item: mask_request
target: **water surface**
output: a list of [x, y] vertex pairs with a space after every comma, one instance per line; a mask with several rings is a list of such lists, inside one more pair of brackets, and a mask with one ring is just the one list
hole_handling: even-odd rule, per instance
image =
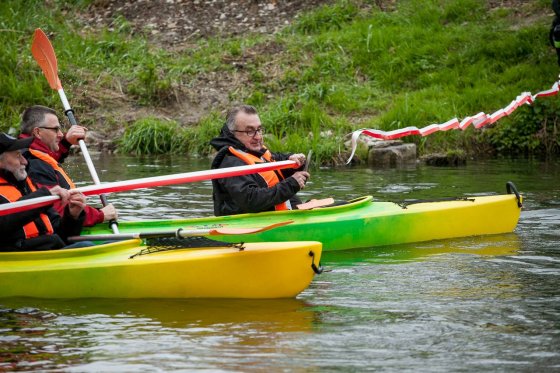
[[[471, 162], [466, 167], [444, 168], [417, 166], [401, 169], [380, 170], [364, 168], [312, 169], [312, 180], [302, 195], [303, 199], [332, 196], [339, 199], [349, 199], [369, 194], [377, 200], [400, 201], [406, 199], [505, 193], [505, 183], [512, 180], [524, 197], [524, 207], [515, 233], [325, 253], [322, 262], [328, 271], [316, 277], [312, 285], [295, 299], [250, 301], [230, 300], [66, 300], [0, 299], [0, 370], [131, 371], [209, 370], [214, 371], [432, 371], [437, 372], [460, 371], [560, 371], [560, 165], [558, 161], [492, 160]], [[123, 220], [207, 216], [212, 213], [211, 182], [202, 182], [111, 195], [110, 200], [116, 205]], [[119, 156], [97, 156], [95, 161], [101, 181], [113, 181], [207, 169], [210, 161], [163, 157], [142, 159]], [[79, 185], [90, 184], [87, 170], [78, 156], [68, 161], [69, 172]]]

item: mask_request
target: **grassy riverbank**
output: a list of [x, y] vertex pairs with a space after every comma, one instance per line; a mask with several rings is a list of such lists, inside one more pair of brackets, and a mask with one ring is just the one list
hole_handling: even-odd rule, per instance
[[[332, 5], [303, 14], [280, 33], [239, 37], [198, 39], [186, 48], [168, 48], [132, 31], [131, 25], [122, 16], [113, 21], [112, 31], [85, 26], [78, 15], [88, 13], [89, 1], [7, 1], [0, 3], [0, 37], [4, 50], [0, 57], [0, 93], [3, 104], [0, 108], [1, 129], [17, 128], [19, 115], [26, 106], [38, 103], [60, 108], [58, 95], [49, 88], [29, 50], [34, 29], [39, 27], [49, 34], [58, 57], [60, 78], [72, 104], [82, 122], [111, 140], [120, 139], [121, 150], [139, 153], [170, 152], [205, 155], [211, 151], [207, 141], [217, 134], [223, 120], [223, 113], [232, 103], [246, 102], [257, 106], [269, 134], [267, 142], [273, 150], [306, 152], [311, 147], [321, 163], [335, 163], [347, 156], [343, 137], [354, 129], [366, 127], [391, 130], [408, 126], [420, 127], [482, 112], [491, 113], [507, 105], [522, 91], [536, 92], [550, 88], [559, 74], [555, 53], [548, 43], [548, 32], [552, 16], [549, 1], [511, 2], [512, 7], [493, 7], [491, 1], [469, 0], [337, 1]], [[533, 107], [526, 106], [487, 129], [437, 133], [424, 138], [409, 137], [404, 140], [417, 142], [421, 153], [461, 148], [472, 154], [520, 152], [530, 154], [558, 153], [560, 141], [556, 123], [560, 108], [557, 97], [540, 99]], [[184, 114], [209, 82], [227, 97], [194, 119], [186, 120]], [[117, 112], [127, 107], [127, 115]]]

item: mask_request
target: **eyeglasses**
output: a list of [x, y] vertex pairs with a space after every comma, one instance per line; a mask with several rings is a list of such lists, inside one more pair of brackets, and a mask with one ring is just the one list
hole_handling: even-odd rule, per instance
[[60, 132], [62, 132], [62, 128], [60, 127], [38, 127], [38, 128], [51, 130], [57, 133]]
[[234, 130], [234, 132], [240, 132], [244, 133], [249, 137], [255, 137], [258, 132], [260, 135], [264, 135], [265, 133], [265, 129], [262, 127], [261, 127], [256, 130], [248, 130], [242, 131], [238, 130]]

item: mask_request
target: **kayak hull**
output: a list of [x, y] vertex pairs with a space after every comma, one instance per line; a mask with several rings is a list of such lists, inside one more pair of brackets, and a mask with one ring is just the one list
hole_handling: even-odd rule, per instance
[[[212, 236], [216, 239], [228, 242], [257, 242], [303, 240], [310, 240], [322, 242], [324, 251], [391, 245], [461, 237], [507, 233], [512, 232], [516, 227], [520, 214], [517, 197], [513, 194], [488, 196], [476, 196], [461, 200], [414, 203], [403, 208], [397, 203], [372, 201], [372, 196], [360, 198], [343, 205], [305, 210], [295, 210], [203, 218], [119, 222], [120, 233], [143, 232], [177, 229], [197, 229], [259, 227], [279, 222], [293, 220], [291, 224], [255, 234]], [[85, 228], [83, 234], [106, 234], [111, 232], [104, 224], [89, 228]]]
[[11, 297], [20, 296], [46, 298], [227, 298], [292, 298], [308, 287], [314, 276], [313, 264], [318, 266], [321, 254], [321, 244], [317, 242], [245, 243], [243, 251], [235, 247], [177, 249], [133, 256], [145, 248], [139, 239], [86, 248], [35, 252], [0, 253], [0, 297]]

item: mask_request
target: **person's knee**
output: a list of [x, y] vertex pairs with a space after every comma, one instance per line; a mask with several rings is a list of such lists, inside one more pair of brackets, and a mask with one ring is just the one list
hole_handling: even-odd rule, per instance
[[63, 247], [63, 249], [80, 248], [86, 247], [95, 246], [95, 243], [91, 241], [80, 241], [82, 242], [77, 242]]

